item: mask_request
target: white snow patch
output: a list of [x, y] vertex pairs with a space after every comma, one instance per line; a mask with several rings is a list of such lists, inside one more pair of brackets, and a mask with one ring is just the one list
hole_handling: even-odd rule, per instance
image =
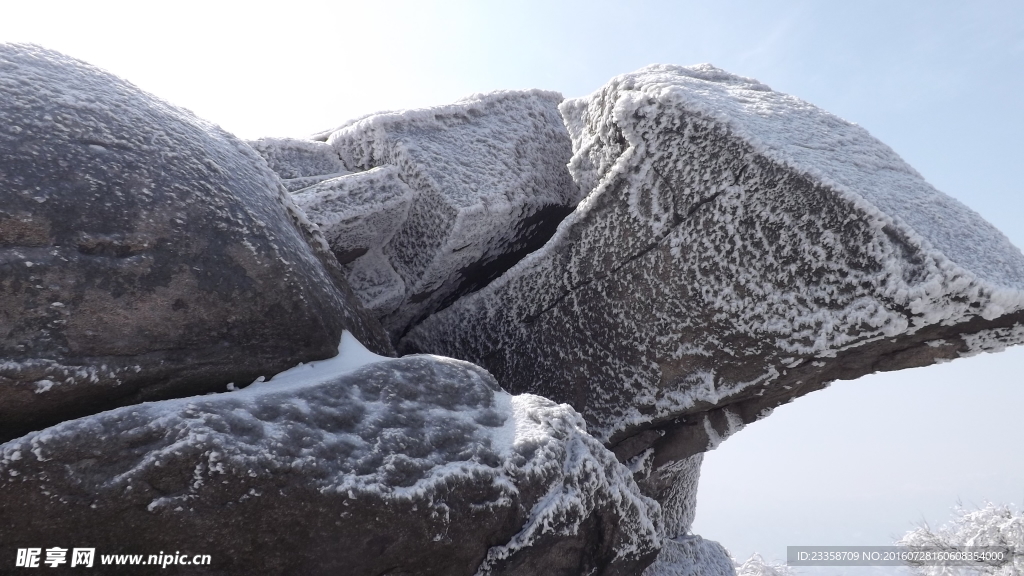
[[299, 388], [316, 386], [374, 363], [389, 361], [394, 359], [375, 354], [362, 345], [347, 329], [343, 333], [339, 343], [337, 355], [329, 359], [307, 363], [301, 363], [294, 367], [273, 376], [268, 380], [259, 379], [241, 391], [241, 394], [231, 394], [233, 399], [266, 391], [278, 392]]

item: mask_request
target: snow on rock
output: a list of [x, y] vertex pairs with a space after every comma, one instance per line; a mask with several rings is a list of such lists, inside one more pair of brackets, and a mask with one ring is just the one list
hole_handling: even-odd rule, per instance
[[263, 138], [247, 143], [264, 158], [270, 168], [281, 178], [282, 182], [289, 191], [293, 191], [305, 188], [325, 179], [350, 174], [340, 157], [331, 146], [319, 141], [288, 138]]
[[573, 142], [570, 172], [587, 195], [547, 243], [499, 278], [414, 327], [399, 344], [400, 351], [443, 354], [481, 364], [509, 391], [537, 393], [572, 405], [585, 416], [591, 433], [614, 449], [624, 463], [647, 453], [643, 470], [655, 470], [707, 450], [774, 407], [835, 380], [923, 365], [1018, 341], [1024, 314], [1024, 257], [1006, 238], [972, 211], [929, 185], [890, 149], [860, 128], [795, 98], [707, 65], [688, 67], [656, 65], [618, 77], [590, 96], [564, 102], [560, 107]]
[[322, 230], [337, 259], [344, 268], [347, 280], [366, 308], [379, 317], [394, 312], [406, 299], [406, 285], [403, 276], [395, 270], [385, 252], [385, 247], [404, 224], [416, 195], [412, 189], [403, 182], [396, 166], [383, 166], [350, 176], [329, 179], [301, 191], [294, 196], [296, 203]]
[[645, 569], [642, 576], [736, 576], [737, 572], [732, 559], [727, 550], [717, 542], [706, 540], [696, 534], [665, 540], [657, 560]]
[[34, 46], [5, 44], [0, 45], [0, 271], [0, 439], [6, 439], [65, 420], [134, 402], [220, 390], [230, 382], [242, 383], [304, 361], [330, 357], [343, 330], [349, 329], [380, 352], [391, 348], [384, 333], [349, 291], [322, 237], [294, 204], [276, 176], [249, 146], [218, 128], [103, 71], [63, 55]]
[[[705, 540], [691, 532], [696, 510], [696, 499], [703, 453], [699, 453], [677, 460], [668, 459], [655, 467], [655, 449], [648, 448], [645, 453], [635, 458], [644, 461], [644, 467], [631, 466], [642, 493], [657, 500], [662, 506], [663, 524], [663, 534], [662, 547], [656, 560], [644, 571], [643, 576], [700, 576], [717, 575], [730, 576], [734, 574], [733, 563], [727, 551], [716, 542]], [[660, 459], [664, 459], [665, 454], [659, 454]]]
[[662, 504], [664, 531], [665, 535], [670, 538], [679, 537], [690, 533], [696, 511], [696, 498], [703, 452], [678, 460], [670, 461], [665, 464], [643, 474], [634, 474], [643, 493], [654, 498]]
[[369, 353], [346, 331], [335, 358], [299, 366], [239, 391], [136, 405], [66, 422], [0, 445], [0, 541], [12, 548], [84, 541], [106, 554], [146, 554], [169, 549], [212, 555], [214, 571], [254, 574], [636, 574], [651, 561], [660, 543], [660, 510], [656, 502], [641, 495], [627, 468], [586, 432], [582, 418], [570, 408], [533, 395], [510, 396], [482, 369], [461, 361], [429, 355], [390, 359]]
[[[966, 334], [962, 337], [967, 349], [960, 351], [960, 356], [967, 357], [976, 355], [982, 352], [1000, 352], [1011, 346], [1024, 344], [1024, 325], [1016, 324], [1012, 326], [982, 330], [971, 334]], [[945, 341], [936, 341], [935, 346], [948, 345]], [[930, 341], [928, 345], [934, 345]]]
[[[560, 221], [580, 201], [580, 194], [566, 167], [571, 155], [570, 140], [557, 109], [562, 97], [555, 92], [533, 91], [507, 91], [475, 95], [446, 106], [370, 115], [321, 136], [326, 142], [312, 141], [318, 159], [330, 146], [341, 159], [344, 169], [359, 172], [384, 168], [391, 170], [373, 175], [362, 173], [336, 177], [297, 191], [297, 200], [313, 221], [324, 230], [336, 254], [366, 254], [355, 258], [350, 266], [355, 292], [374, 310], [394, 339], [421, 318], [484, 286], [550, 237]], [[386, 238], [374, 229], [377, 250], [369, 250], [364, 240], [372, 236], [354, 232], [370, 220], [361, 215], [379, 210], [394, 218]], [[399, 302], [390, 298], [393, 288], [405, 290]], [[386, 284], [389, 298], [380, 298], [382, 283]], [[282, 178], [298, 173], [281, 171]], [[402, 199], [401, 209], [392, 203]], [[339, 170], [332, 165], [323, 170]]]

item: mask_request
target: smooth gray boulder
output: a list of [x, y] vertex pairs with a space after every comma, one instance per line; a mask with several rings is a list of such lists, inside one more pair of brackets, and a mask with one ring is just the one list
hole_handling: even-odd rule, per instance
[[[587, 420], [590, 432], [638, 471], [638, 480], [666, 505], [673, 480], [646, 476], [688, 474], [678, 463], [716, 446], [726, 437], [781, 404], [840, 379], [930, 364], [1024, 342], [1024, 255], [975, 212], [930, 186], [892, 151], [861, 128], [757, 82], [703, 64], [695, 67], [655, 66], [618, 77], [592, 95], [560, 105], [574, 143], [570, 171], [587, 196], [547, 243], [499, 278], [414, 327], [399, 344], [399, 351], [443, 354], [481, 364], [509, 391], [537, 393], [574, 406]], [[668, 537], [681, 536], [686, 523], [678, 523]]]
[[236, 392], [140, 404], [70, 421], [0, 445], [0, 532], [5, 564], [12, 567], [16, 548], [64, 543], [97, 548], [97, 554], [154, 554], [159, 550], [211, 555], [212, 565], [194, 573], [181, 566], [168, 566], [169, 573], [353, 575], [403, 574], [636, 575], [651, 562], [660, 545], [660, 507], [640, 493], [627, 468], [586, 432], [582, 418], [570, 408], [536, 396], [507, 394], [483, 369], [458, 360], [429, 356], [388, 359], [371, 354], [346, 332], [335, 358], [298, 367]]
[[130, 403], [223, 390], [231, 381], [239, 385], [303, 362], [331, 356], [346, 328], [379, 353], [391, 347], [379, 325], [354, 299], [321, 235], [293, 204], [277, 177], [251, 148], [226, 132], [152, 96], [114, 76], [70, 57], [34, 46], [0, 44], [0, 374], [0, 439], [6, 439], [65, 420]]
[[[282, 177], [297, 178], [308, 187], [293, 186], [297, 202], [323, 230], [333, 250], [345, 264], [354, 289], [395, 340], [425, 316], [482, 287], [541, 245], [552, 235], [562, 218], [574, 209], [581, 196], [566, 167], [571, 155], [570, 139], [557, 108], [563, 97], [557, 93], [534, 90], [497, 92], [471, 96], [450, 105], [370, 115], [318, 136], [327, 142], [311, 141], [305, 155], [284, 165], [280, 157], [294, 157], [299, 146], [265, 139], [256, 144]], [[358, 174], [313, 176], [307, 167], [324, 163], [329, 153], [332, 148], [345, 168]], [[360, 213], [388, 214], [388, 226], [382, 229]], [[322, 170], [338, 170], [334, 164]]]

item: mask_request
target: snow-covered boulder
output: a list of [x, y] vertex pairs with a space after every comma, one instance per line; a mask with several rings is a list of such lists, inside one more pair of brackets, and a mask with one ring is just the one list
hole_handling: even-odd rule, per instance
[[239, 391], [135, 405], [59, 424], [0, 445], [0, 540], [6, 548], [79, 545], [95, 547], [98, 554], [210, 554], [212, 572], [236, 574], [411, 574], [634, 575], [641, 572], [659, 547], [660, 508], [642, 494], [613, 454], [585, 432], [583, 419], [572, 409], [533, 395], [513, 396], [500, 390], [491, 376], [475, 365], [430, 355], [391, 359], [372, 355], [346, 332], [335, 358], [300, 366]]
[[572, 405], [585, 416], [591, 433], [641, 473], [650, 473], [716, 446], [722, 439], [778, 405], [840, 379], [934, 363], [1024, 342], [1024, 255], [975, 212], [933, 188], [890, 149], [861, 128], [757, 82], [703, 64], [695, 67], [654, 66], [618, 77], [591, 96], [564, 102], [560, 107], [573, 140], [572, 175], [588, 195], [547, 244], [481, 290], [416, 325], [400, 343], [399, 350], [443, 354], [481, 364], [509, 391], [537, 393]]
[[262, 138], [247, 143], [262, 156], [272, 170], [281, 178], [282, 182], [289, 191], [294, 191], [308, 187], [320, 181], [352, 173], [345, 166], [337, 152], [329, 145], [322, 141], [288, 138]]
[[346, 177], [335, 177], [301, 191], [294, 196], [297, 205], [325, 232], [325, 236], [335, 255], [345, 270], [346, 279], [365, 307], [379, 317], [394, 312], [408, 300], [405, 278], [395, 270], [388, 255], [385, 251], [391, 240], [404, 224], [416, 194], [401, 178], [397, 167], [388, 165], [375, 168]]
[[64, 420], [134, 402], [221, 390], [230, 382], [243, 383], [303, 362], [331, 356], [345, 328], [382, 353], [391, 346], [379, 325], [353, 297], [323, 239], [293, 203], [276, 176], [250, 147], [222, 130], [148, 94], [110, 74], [55, 52], [26, 45], [0, 45], [0, 430], [1, 440]]
[[[562, 97], [557, 93], [533, 90], [497, 92], [472, 96], [447, 106], [371, 115], [319, 136], [327, 143], [311, 142], [304, 161], [279, 159], [299, 147], [265, 140], [255, 143], [281, 175], [311, 186], [297, 191], [296, 200], [325, 233], [336, 255], [362, 254], [347, 264], [354, 290], [377, 315], [394, 339], [419, 319], [486, 285], [530, 252], [540, 247], [582, 197], [566, 167], [571, 155], [571, 141], [557, 109]], [[374, 175], [335, 175], [315, 185], [310, 173], [295, 167], [324, 163], [328, 146], [335, 151], [345, 169], [358, 172], [389, 166], [393, 171]], [[386, 236], [356, 230], [370, 221], [348, 215], [377, 212], [387, 212], [390, 221]], [[388, 297], [380, 297], [384, 280]], [[391, 208], [401, 198], [400, 210]], [[400, 300], [389, 296], [400, 290]], [[334, 165], [323, 170], [340, 170]]]

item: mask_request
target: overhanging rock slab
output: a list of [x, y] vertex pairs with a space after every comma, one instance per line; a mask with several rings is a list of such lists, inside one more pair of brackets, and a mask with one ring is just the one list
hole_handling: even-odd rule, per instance
[[654, 66], [616, 78], [592, 96], [564, 102], [560, 107], [574, 142], [570, 171], [588, 195], [544, 246], [482, 290], [429, 317], [401, 340], [400, 351], [426, 351], [465, 359], [486, 367], [508, 391], [537, 393], [572, 405], [586, 417], [591, 432], [627, 460], [643, 456], [652, 469], [709, 449], [740, 427], [767, 414], [773, 407], [839, 379], [851, 379], [871, 372], [920, 366], [1022, 342], [1024, 257], [1005, 237], [974, 212], [930, 186], [892, 151], [859, 127], [758, 82], [706, 66]]

